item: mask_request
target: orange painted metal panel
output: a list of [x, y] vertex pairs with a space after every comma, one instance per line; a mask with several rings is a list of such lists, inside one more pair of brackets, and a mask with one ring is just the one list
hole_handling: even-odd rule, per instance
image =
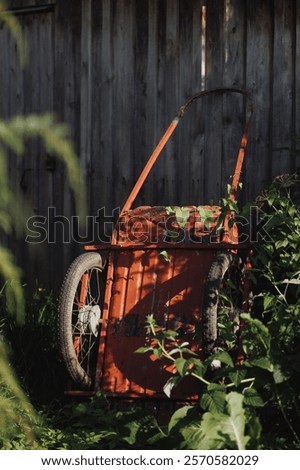
[[[228, 228], [228, 221], [224, 222], [228, 229], [217, 232], [217, 220], [221, 209], [217, 206], [203, 206], [204, 211], [209, 211], [211, 219], [209, 224], [205, 224], [200, 215], [199, 207], [189, 206], [182, 208], [171, 208], [143, 206], [123, 212], [116, 226], [114, 237], [116, 250], [110, 252], [107, 282], [105, 293], [103, 319], [99, 349], [95, 389], [100, 389], [108, 395], [130, 397], [150, 396], [157, 397], [163, 396], [163, 387], [173, 373], [172, 366], [150, 354], [139, 354], [135, 352], [139, 347], [150, 345], [150, 337], [145, 327], [146, 317], [151, 314], [160, 326], [178, 331], [182, 341], [187, 341], [192, 349], [201, 356], [199, 340], [196, 334], [200, 327], [204, 285], [217, 248], [225, 241], [230, 243], [233, 248], [238, 241], [235, 224]], [[173, 399], [193, 399], [197, 394], [196, 384], [190, 378], [183, 380], [183, 384], [174, 389]], [[185, 220], [179, 221], [175, 212], [179, 209], [185, 211]]]
[[[149, 345], [149, 337], [145, 328], [145, 320], [147, 315], [152, 314], [160, 325], [178, 331], [183, 339], [189, 342], [193, 349], [200, 353], [200, 348], [195, 333], [196, 328], [201, 318], [201, 308], [204, 282], [214, 257], [215, 251], [211, 250], [199, 251], [178, 250], [171, 248], [168, 253], [170, 261], [166, 261], [158, 250], [144, 250], [122, 251], [115, 254], [115, 263], [113, 286], [110, 299], [105, 341], [104, 358], [102, 365], [103, 374], [98, 385], [106, 393], [121, 396], [161, 396], [163, 392], [163, 386], [172, 374], [172, 370], [165, 368], [165, 364], [149, 354], [135, 354], [136, 349], [142, 346]], [[197, 390], [184, 390], [179, 386], [174, 395], [174, 398], [185, 396], [192, 398]]]

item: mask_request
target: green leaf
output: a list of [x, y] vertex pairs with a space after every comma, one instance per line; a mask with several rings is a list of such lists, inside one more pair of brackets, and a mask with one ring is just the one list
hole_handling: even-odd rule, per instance
[[155, 418], [150, 415], [146, 415], [141, 409], [131, 410], [130, 409], [127, 411], [123, 411], [116, 416], [117, 418], [115, 424], [116, 430], [118, 433], [119, 438], [120, 438], [128, 444], [133, 445], [143, 436], [145, 438], [154, 437], [157, 432], [157, 428]]
[[169, 329], [165, 331], [165, 337], [169, 339], [172, 338], [176, 338], [178, 336], [178, 332], [173, 330], [169, 330]]
[[212, 222], [215, 220], [214, 211], [210, 210], [211, 209], [206, 209], [202, 206], [198, 206], [197, 209], [199, 213], [201, 220], [203, 223], [205, 227], [205, 228], [209, 230]]
[[228, 375], [230, 379], [234, 384], [237, 388], [239, 386], [241, 382], [247, 375], [247, 370], [242, 368], [235, 368], [237, 369], [233, 371], [228, 373]]
[[0, 140], [4, 143], [9, 147], [18, 155], [22, 154], [24, 151], [24, 143], [22, 138], [16, 134], [16, 132], [11, 127], [9, 124], [0, 121]]
[[165, 250], [162, 251], [158, 254], [161, 255], [166, 262], [171, 262], [171, 261], [170, 257], [167, 251]]
[[173, 388], [177, 386], [181, 380], [181, 377], [177, 375], [174, 375], [167, 381], [163, 388], [164, 393], [165, 393], [170, 399]]
[[253, 414], [251, 414], [251, 415], [247, 420], [246, 428], [247, 430], [247, 434], [250, 438], [248, 445], [249, 449], [256, 449], [260, 448], [261, 443], [260, 438], [261, 438], [262, 426], [258, 417]]
[[274, 296], [272, 295], [265, 295], [263, 301], [263, 306], [265, 311], [267, 310], [269, 306], [271, 306], [274, 300]]
[[189, 449], [195, 450], [204, 449], [210, 450], [223, 449], [233, 449], [244, 450], [249, 439], [245, 434], [245, 415], [243, 407], [243, 396], [235, 392], [231, 392], [226, 397], [227, 406], [224, 413], [217, 413], [207, 412], [204, 414], [200, 423], [195, 420], [190, 426], [180, 430], [185, 439]]
[[144, 346], [142, 347], [141, 347], [136, 350], [135, 349], [135, 353], [145, 353], [149, 351], [152, 351], [153, 349], [152, 347]]
[[249, 314], [243, 312], [240, 316], [241, 318], [246, 320], [246, 323], [244, 331], [244, 339], [243, 346], [246, 354], [250, 354], [254, 351], [259, 351], [260, 356], [262, 354], [266, 355], [270, 348], [271, 336], [267, 326], [265, 325], [258, 319], [251, 318]]
[[[203, 419], [201, 422], [200, 418], [197, 420], [192, 421], [185, 426], [180, 428], [180, 432], [183, 437], [186, 449], [187, 447], [189, 450], [214, 449], [214, 450], [222, 448], [222, 440], [218, 439], [219, 438], [215, 439], [216, 435], [212, 433], [205, 434], [205, 429], [203, 429]], [[202, 416], [204, 418], [207, 413]]]
[[154, 356], [159, 359], [162, 357], [163, 352], [159, 349], [154, 348], [153, 351]]
[[185, 372], [184, 370], [186, 362], [186, 359], [179, 357], [180, 358], [176, 359], [174, 363], [177, 370], [181, 377], [185, 375], [184, 372]]
[[165, 208], [167, 215], [175, 215], [175, 211], [174, 207], [170, 206], [166, 206]]
[[191, 363], [193, 363], [193, 366], [192, 371], [200, 377], [203, 377], [207, 369], [207, 365], [203, 362], [198, 359], [193, 359], [192, 357]]
[[169, 351], [168, 352], [169, 355], [172, 356], [175, 354], [180, 353], [180, 351], [179, 347], [177, 347]]
[[228, 417], [227, 416], [222, 419], [220, 425], [223, 433], [228, 436], [230, 440], [236, 444], [237, 449], [242, 450], [246, 449], [246, 444], [248, 440], [244, 433], [245, 431], [245, 414], [243, 408], [243, 396], [236, 392], [230, 392], [226, 398], [228, 405], [227, 409]]
[[171, 430], [179, 423], [187, 417], [187, 413], [191, 410], [195, 409], [194, 408], [193, 406], [187, 406], [189, 405], [181, 407], [179, 409], [175, 411], [171, 417], [171, 418], [168, 425], [168, 432], [170, 433]]
[[207, 361], [210, 365], [211, 361], [218, 360], [224, 364], [225, 364], [231, 367], [234, 367], [234, 364], [232, 359], [230, 355], [225, 351], [218, 351], [218, 352], [212, 355]]
[[183, 349], [180, 345], [180, 349], [181, 353], [184, 353], [189, 354], [189, 355], [194, 357], [198, 357], [198, 354], [191, 350], [187, 348], [183, 347]]
[[278, 240], [275, 242], [275, 246], [276, 250], [279, 250], [281, 248], [285, 248], [288, 244], [289, 243], [288, 239], [284, 239], [282, 240]]
[[244, 404], [249, 406], [256, 407], [260, 407], [264, 406], [264, 403], [261, 397], [258, 393], [254, 388], [246, 388], [243, 390], [244, 400]]
[[205, 411], [209, 411], [213, 413], [222, 413], [225, 411], [226, 401], [226, 394], [223, 386], [216, 384], [209, 384], [215, 387], [208, 386], [207, 391], [201, 396], [200, 401], [200, 405]]
[[178, 224], [181, 228], [184, 228], [190, 216], [190, 213], [189, 208], [185, 207], [175, 207], [174, 210], [175, 210], [175, 214], [176, 220]]
[[259, 368], [264, 369], [270, 372], [273, 372], [273, 366], [269, 359], [266, 357], [263, 357], [255, 359], [249, 361], [253, 367], [254, 366], [259, 367]]

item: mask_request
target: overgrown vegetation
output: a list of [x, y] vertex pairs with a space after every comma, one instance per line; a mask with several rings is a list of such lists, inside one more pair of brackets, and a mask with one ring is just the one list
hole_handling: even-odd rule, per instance
[[[257, 201], [263, 228], [254, 247], [252, 272], [253, 298], [250, 313], [241, 314], [244, 319], [243, 342], [246, 358], [242, 365], [236, 365], [227, 347], [233, 341], [223, 342], [217, 353], [201, 361], [177, 335], [177, 331], [163, 330], [150, 315], [146, 327], [151, 330], [151, 345], [139, 352], [146, 353], [150, 348], [159, 361], [162, 357], [174, 365], [174, 375], [165, 387], [166, 396], [170, 395], [173, 388], [189, 374], [199, 381], [199, 404], [179, 408], [167, 423], [159, 425], [152, 413], [129, 403], [118, 410], [100, 394], [93, 398], [79, 401], [64, 398], [60, 392], [64, 382], [60, 361], [56, 351], [53, 319], [55, 306], [54, 300], [48, 293], [38, 292], [28, 308], [27, 323], [21, 328], [6, 322], [6, 334], [10, 339], [13, 352], [11, 358], [23, 385], [31, 397], [36, 409], [19, 407], [20, 402], [17, 394], [10, 390], [10, 399], [14, 395], [15, 412], [23, 419], [11, 429], [9, 436], [1, 435], [2, 448], [85, 449], [176, 449], [300, 449], [300, 398], [299, 370], [300, 344], [300, 273], [299, 269], [300, 245], [299, 193], [300, 183], [298, 175], [285, 175], [276, 179]], [[220, 328], [227, 340], [228, 320], [220, 315]], [[221, 362], [221, 368], [212, 373], [210, 365], [216, 359]]]
[[[53, 116], [49, 114], [39, 116], [31, 115], [14, 117], [9, 120], [0, 119], [0, 230], [3, 237], [8, 237], [14, 232], [20, 233], [25, 225], [26, 213], [24, 206], [23, 195], [10, 183], [8, 162], [13, 158], [19, 158], [23, 156], [28, 139], [40, 139], [49, 154], [61, 159], [65, 164], [71, 188], [76, 189], [75, 196], [78, 209], [82, 215], [84, 208], [84, 200], [83, 189], [78, 160], [75, 154], [72, 143], [69, 139], [66, 126], [57, 122]], [[25, 302], [24, 289], [22, 285], [22, 273], [16, 263], [13, 253], [1, 244], [0, 249], [0, 277], [3, 287], [0, 295], [5, 296], [5, 308], [9, 315], [9, 321], [4, 318], [4, 307], [2, 307], [0, 346], [0, 414], [1, 429], [0, 442], [5, 449], [7, 443], [19, 434], [23, 436], [23, 444], [35, 446], [35, 439], [33, 433], [33, 424], [36, 420], [36, 414], [26, 395], [20, 386], [12, 367], [7, 343], [4, 339], [3, 332], [7, 330], [10, 322], [11, 344], [16, 343], [22, 348], [17, 353], [27, 361], [26, 350], [28, 346], [25, 335], [19, 333], [25, 329], [24, 322]], [[19, 23], [14, 16], [6, 10], [3, 2], [0, 1], [0, 19], [1, 27], [7, 27], [16, 41], [20, 59], [23, 65], [26, 61], [26, 46]], [[13, 336], [20, 335], [19, 341], [13, 341]], [[26, 374], [31, 368], [25, 367]], [[42, 349], [37, 353], [42, 354]]]

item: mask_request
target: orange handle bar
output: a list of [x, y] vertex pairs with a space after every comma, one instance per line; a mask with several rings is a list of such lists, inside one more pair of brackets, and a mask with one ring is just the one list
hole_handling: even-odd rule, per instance
[[248, 100], [248, 108], [247, 112], [248, 116], [245, 125], [243, 135], [241, 140], [235, 169], [229, 198], [234, 200], [237, 191], [246, 149], [251, 118], [253, 110], [253, 105], [250, 93], [241, 89], [235, 88], [216, 88], [201, 92], [200, 92], [192, 97], [182, 106], [180, 108], [175, 118], [174, 118], [154, 150], [139, 177], [122, 209], [121, 214], [130, 209], [140, 190], [155, 163], [166, 144], [175, 130], [180, 120], [184, 115], [186, 111], [193, 102], [202, 97], [209, 94], [222, 93], [238, 93], [244, 95]]

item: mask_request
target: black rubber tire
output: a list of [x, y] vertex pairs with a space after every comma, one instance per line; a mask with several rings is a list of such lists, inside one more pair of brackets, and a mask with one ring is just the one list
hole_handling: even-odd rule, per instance
[[[241, 258], [236, 254], [226, 251], [217, 253], [216, 257], [210, 268], [206, 282], [204, 292], [202, 314], [202, 326], [201, 330], [202, 334], [202, 346], [205, 358], [218, 350], [218, 343], [219, 339], [218, 328], [218, 311], [220, 307], [220, 293], [226, 276], [232, 269], [236, 274], [237, 282], [240, 282], [242, 275], [242, 268], [243, 264]], [[236, 301], [233, 309], [231, 309], [234, 317], [238, 311], [238, 318], [242, 308], [242, 294]], [[232, 317], [233, 329], [235, 320]]]
[[[104, 294], [105, 278], [103, 271], [105, 263], [101, 255], [97, 252], [85, 253], [77, 257], [70, 266], [65, 276], [59, 297], [58, 310], [58, 340], [59, 348], [63, 361], [71, 379], [83, 389], [89, 389], [93, 383], [96, 368], [103, 299]], [[88, 280], [88, 286], [85, 293], [84, 305], [80, 305], [79, 298], [79, 294], [82, 283], [82, 279]]]

